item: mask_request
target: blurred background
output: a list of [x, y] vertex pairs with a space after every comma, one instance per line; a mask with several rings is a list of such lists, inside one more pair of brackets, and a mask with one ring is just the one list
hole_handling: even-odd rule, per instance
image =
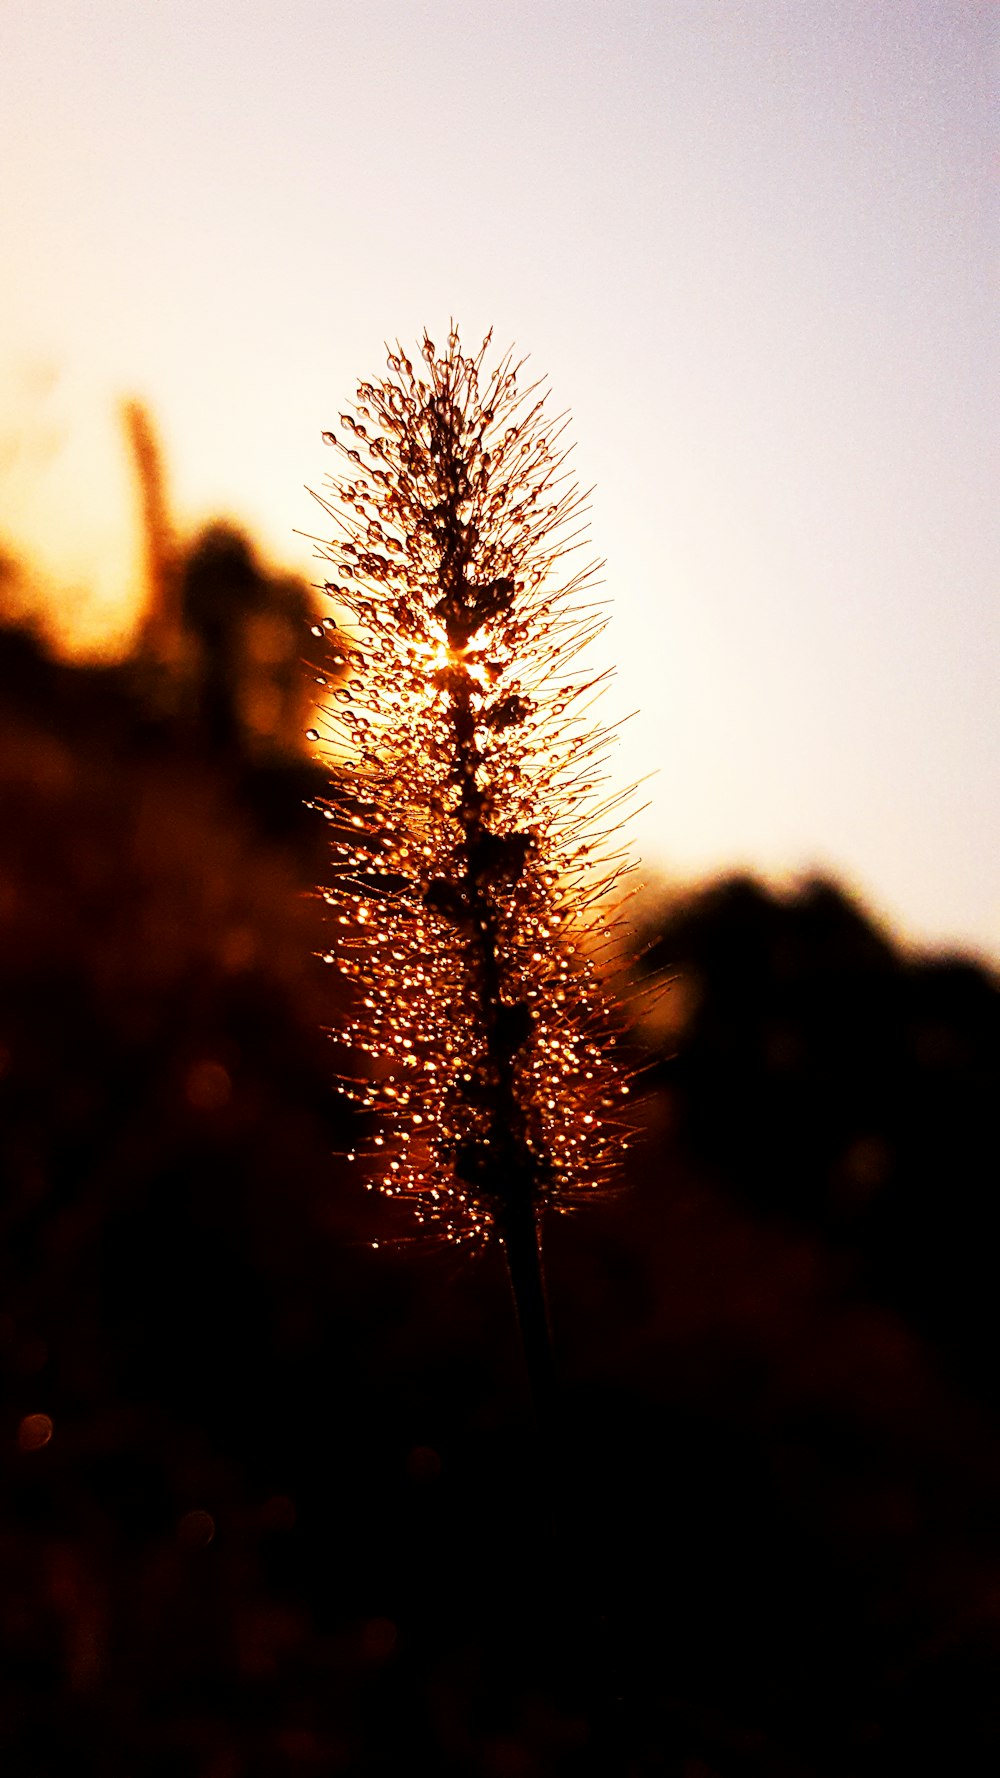
[[[0, 1741], [12, 1773], [211, 1778], [428, 1771], [489, 1777], [878, 1778], [922, 1764], [994, 1774], [1000, 1745], [1000, 1460], [997, 1251], [1000, 894], [992, 328], [998, 15], [990, 6], [840, 4], [367, 4], [0, 4], [0, 222], [6, 271], [0, 301]], [[635, 1037], [645, 1131], [615, 1201], [547, 1230], [549, 1285], [566, 1398], [550, 1438], [531, 1429], [502, 1266], [424, 1248], [335, 1159], [356, 1135], [331, 1076], [341, 990], [323, 965], [321, 771], [305, 743], [311, 696], [319, 437], [392, 339], [455, 316], [466, 339], [516, 340], [569, 406], [614, 614], [601, 648], [617, 669], [621, 781], [656, 772], [638, 828], [643, 964], [674, 984]]]

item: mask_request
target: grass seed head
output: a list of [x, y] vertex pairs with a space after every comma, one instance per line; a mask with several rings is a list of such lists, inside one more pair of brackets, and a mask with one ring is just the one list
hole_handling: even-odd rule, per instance
[[500, 1235], [516, 1206], [569, 1208], [607, 1185], [619, 1165], [627, 1129], [627, 1071], [616, 1056], [617, 1014], [603, 983], [619, 925], [609, 898], [628, 866], [615, 841], [624, 796], [605, 793], [604, 764], [611, 735], [591, 708], [601, 683], [578, 659], [606, 621], [592, 597], [599, 563], [573, 566], [585, 538], [585, 500], [568, 469], [563, 416], [549, 416], [543, 386], [519, 381], [523, 366], [507, 354], [488, 371], [490, 336], [470, 355], [453, 327], [443, 352], [425, 334], [414, 362], [397, 344], [382, 379], [360, 383], [355, 401], [324, 440], [338, 452], [338, 468], [318, 497], [336, 530], [322, 548], [337, 618], [328, 624], [334, 666], [341, 672], [324, 713], [322, 741], [342, 788], [328, 803], [334, 871], [327, 895], [336, 912], [330, 957], [356, 986], [356, 1012], [335, 1036], [346, 1048], [342, 1090], [372, 1117], [372, 1178], [386, 1194], [411, 1200], [417, 1219], [456, 1241]]

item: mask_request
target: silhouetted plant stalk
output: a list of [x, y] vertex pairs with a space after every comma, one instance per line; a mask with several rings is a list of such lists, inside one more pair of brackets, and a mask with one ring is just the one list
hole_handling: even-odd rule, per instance
[[338, 618], [326, 620], [334, 666], [343, 670], [325, 709], [323, 737], [346, 792], [329, 800], [335, 874], [326, 896], [338, 912], [330, 956], [358, 989], [357, 1013], [336, 1036], [360, 1060], [340, 1089], [375, 1118], [373, 1185], [413, 1204], [416, 1220], [453, 1242], [501, 1240], [536, 1400], [549, 1391], [551, 1352], [540, 1244], [541, 1215], [580, 1205], [609, 1184], [626, 1146], [627, 1069], [615, 1054], [619, 1015], [602, 982], [623, 925], [611, 897], [630, 866], [615, 839], [630, 792], [608, 793], [603, 768], [611, 735], [590, 708], [606, 675], [572, 674], [571, 665], [607, 622], [593, 592], [598, 563], [573, 571], [566, 565], [584, 537], [582, 496], [566, 467], [563, 417], [548, 417], [540, 383], [520, 390], [509, 353], [488, 375], [483, 368], [491, 337], [470, 357], [452, 330], [443, 355], [424, 334], [417, 369], [398, 345], [383, 380], [361, 383], [337, 433], [323, 434], [342, 459], [320, 500], [337, 533], [323, 548]]

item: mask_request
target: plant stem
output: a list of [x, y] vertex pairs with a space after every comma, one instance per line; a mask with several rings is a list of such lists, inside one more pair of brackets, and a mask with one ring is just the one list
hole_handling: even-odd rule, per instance
[[529, 1197], [512, 1195], [505, 1206], [501, 1224], [504, 1248], [532, 1401], [539, 1421], [546, 1419], [551, 1406], [555, 1381], [554, 1363], [537, 1212]]
[[502, 879], [514, 880], [523, 868], [525, 836], [492, 833], [486, 818], [485, 799], [478, 782], [477, 718], [471, 701], [475, 685], [463, 661], [469, 630], [478, 627], [470, 612], [479, 598], [496, 596], [493, 586], [478, 588], [470, 578], [471, 551], [459, 514], [464, 468], [445, 429], [442, 454], [443, 497], [438, 508], [443, 609], [453, 661], [448, 680], [464, 866], [462, 892], [469, 919], [470, 953], [479, 992], [481, 1021], [490, 1073], [484, 1096], [489, 1112], [489, 1146], [479, 1149], [475, 1170], [496, 1208], [497, 1224], [503, 1242], [533, 1404], [540, 1419], [546, 1414], [553, 1391], [553, 1361], [537, 1211], [539, 1160], [527, 1142], [524, 1113], [515, 1088], [514, 1055], [531, 1029], [527, 1005], [507, 1001], [497, 935], [496, 891]]

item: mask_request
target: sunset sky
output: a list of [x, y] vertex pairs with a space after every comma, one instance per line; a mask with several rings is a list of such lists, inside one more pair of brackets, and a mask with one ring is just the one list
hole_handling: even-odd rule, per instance
[[120, 648], [136, 598], [135, 517], [116, 404], [129, 393], [148, 400], [162, 433], [175, 512], [186, 526], [225, 510], [249, 526], [272, 558], [316, 577], [306, 532], [322, 518], [304, 490], [328, 469], [320, 439], [361, 377], [379, 371], [386, 337], [444, 336], [452, 314], [471, 344], [492, 324], [500, 346], [514, 340], [572, 413], [580, 479], [595, 484], [593, 530], [615, 612], [601, 650], [619, 669], [612, 710], [640, 709], [619, 749], [622, 778], [657, 769], [635, 835], [649, 873], [677, 883], [744, 866], [785, 884], [804, 871], [833, 871], [904, 938], [1000, 956], [1000, 661], [996, 303], [1000, 4], [976, 0], [307, 0], [0, 0], [0, 543], [25, 551], [57, 589], [66, 637], [78, 646]]

